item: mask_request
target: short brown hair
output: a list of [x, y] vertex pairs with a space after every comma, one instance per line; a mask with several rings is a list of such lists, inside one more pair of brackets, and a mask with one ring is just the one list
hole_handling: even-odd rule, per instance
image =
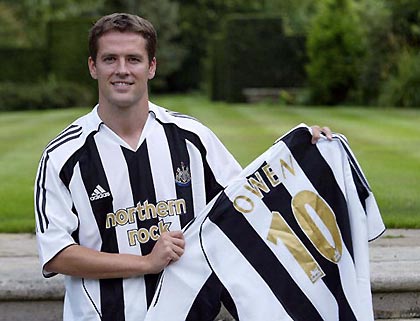
[[115, 13], [105, 16], [104, 16], [97, 21], [90, 30], [88, 39], [89, 43], [89, 53], [91, 58], [96, 61], [98, 50], [98, 40], [101, 36], [110, 31], [129, 32], [133, 32], [138, 33], [146, 39], [146, 48], [149, 60], [150, 63], [155, 56], [157, 40], [157, 34], [152, 24], [147, 20], [136, 15], [124, 13]]

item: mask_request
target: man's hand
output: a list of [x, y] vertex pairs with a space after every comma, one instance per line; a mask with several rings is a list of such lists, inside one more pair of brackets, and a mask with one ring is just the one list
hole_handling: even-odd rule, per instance
[[164, 268], [172, 262], [178, 261], [184, 252], [185, 242], [183, 234], [181, 231], [172, 231], [170, 232], [166, 232], [161, 234], [152, 251], [148, 256], [150, 267], [150, 273], [157, 273], [161, 272]]
[[320, 138], [322, 133], [323, 134], [327, 137], [327, 139], [331, 141], [332, 139], [332, 132], [329, 127], [322, 127], [315, 125], [313, 126], [311, 126], [312, 132], [312, 141], [311, 139], [312, 144], [316, 144]]

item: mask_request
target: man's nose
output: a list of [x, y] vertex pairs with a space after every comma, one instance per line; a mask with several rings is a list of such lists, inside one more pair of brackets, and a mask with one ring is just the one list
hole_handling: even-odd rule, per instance
[[129, 72], [125, 59], [119, 59], [118, 62], [116, 72], [119, 75], [127, 75]]

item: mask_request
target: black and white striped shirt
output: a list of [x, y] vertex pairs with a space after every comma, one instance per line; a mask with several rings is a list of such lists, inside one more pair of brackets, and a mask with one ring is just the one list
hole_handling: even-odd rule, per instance
[[[373, 314], [370, 281], [368, 241], [374, 239], [383, 233], [384, 227], [376, 202], [362, 171], [343, 136], [335, 134], [333, 142], [322, 140], [315, 145], [311, 144], [311, 135], [307, 126], [299, 126], [284, 136], [274, 145], [243, 170], [241, 174], [216, 198], [211, 202], [185, 233], [186, 243], [190, 244], [179, 261], [165, 269], [146, 319], [150, 321], [170, 319], [176, 321], [199, 319], [209, 321], [218, 305], [198, 305], [204, 293], [208, 303], [212, 296], [218, 297], [219, 293], [212, 294], [210, 285], [220, 282], [228, 290], [232, 315], [241, 320], [305, 321], [309, 320], [346, 321], [373, 321]], [[173, 288], [185, 290], [174, 298]]]
[[[50, 142], [42, 155], [35, 183], [35, 210], [40, 261], [43, 266], [62, 250], [74, 243], [103, 252], [144, 255], [150, 252], [160, 234], [167, 230], [180, 230], [234, 177], [241, 171], [240, 166], [212, 132], [193, 118], [166, 110], [149, 102], [150, 112], [137, 148], [134, 150], [102, 122], [95, 107], [92, 112], [77, 120]], [[64, 321], [75, 320], [142, 320], [151, 301], [156, 285], [157, 275], [147, 275], [143, 277], [124, 279], [91, 280], [66, 276], [66, 296], [64, 310]], [[43, 271], [46, 277], [54, 276]]]

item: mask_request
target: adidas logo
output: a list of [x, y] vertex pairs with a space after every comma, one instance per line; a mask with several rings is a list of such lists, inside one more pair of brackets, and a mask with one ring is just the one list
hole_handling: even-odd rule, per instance
[[110, 193], [105, 190], [99, 185], [97, 185], [95, 189], [91, 195], [90, 200], [92, 201], [104, 198], [110, 196]]

